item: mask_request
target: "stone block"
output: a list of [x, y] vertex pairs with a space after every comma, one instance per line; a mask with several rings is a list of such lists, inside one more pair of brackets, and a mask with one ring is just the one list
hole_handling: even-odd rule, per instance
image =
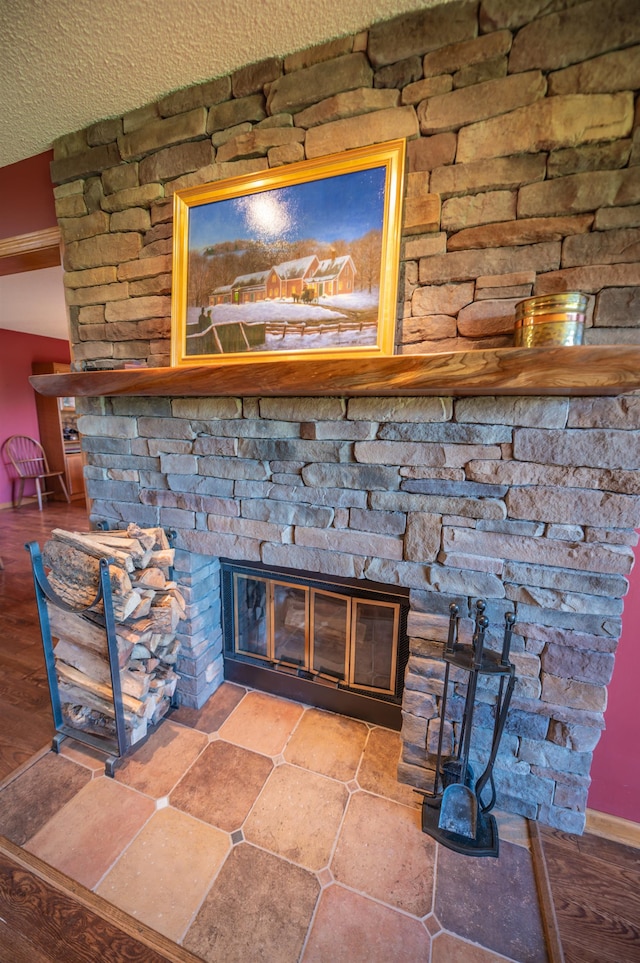
[[364, 557], [372, 556], [382, 559], [398, 560], [402, 558], [402, 539], [397, 537], [363, 533], [351, 530], [320, 529], [296, 527], [295, 532], [295, 544], [303, 547], [337, 552], [346, 554], [350, 553]]
[[569, 749], [573, 749], [579, 752], [593, 752], [601, 736], [601, 730], [597, 728], [561, 722], [552, 719], [549, 723], [548, 740], [551, 742]]
[[123, 211], [133, 207], [147, 208], [165, 195], [162, 185], [158, 183], [148, 183], [137, 187], [121, 190], [106, 196], [103, 201], [103, 206], [105, 210], [110, 212]]
[[446, 253], [446, 232], [439, 232], [420, 236], [409, 237], [404, 240], [402, 250], [402, 257], [407, 260], [416, 259]]
[[157, 102], [154, 102], [133, 110], [127, 113], [123, 117], [123, 130], [124, 134], [140, 129], [146, 125], [154, 122], [160, 117]]
[[389, 140], [405, 138], [410, 139], [418, 136], [419, 130], [417, 118], [413, 107], [407, 106], [387, 109], [311, 128], [307, 133], [306, 144], [307, 158], [313, 158], [350, 149], [381, 143]]
[[117, 233], [100, 235], [73, 242], [66, 246], [64, 254], [64, 268], [70, 270], [81, 270], [109, 265], [117, 265], [125, 261], [131, 260], [137, 257], [141, 248], [141, 236], [136, 233]]
[[633, 556], [625, 547], [592, 546], [584, 543], [569, 543], [541, 538], [444, 526], [443, 531], [443, 549], [447, 552], [499, 557], [506, 561], [511, 560], [572, 569], [584, 569], [610, 574], [625, 574], [629, 572]]
[[536, 19], [522, 27], [515, 37], [509, 60], [509, 71], [516, 72], [538, 68], [550, 71], [570, 64], [591, 59], [607, 51], [640, 42], [640, 10], [634, 0], [611, 0], [605, 4], [595, 0], [589, 1]]
[[69, 156], [52, 160], [50, 167], [50, 175], [53, 183], [58, 184], [78, 178], [101, 174], [106, 169], [118, 165], [122, 159], [116, 142], [104, 145], [90, 148], [80, 153], [75, 153]]
[[374, 73], [373, 84], [374, 88], [382, 89], [386, 88], [397, 89], [402, 89], [422, 78], [422, 62], [420, 57], [416, 55], [380, 68]]
[[448, 92], [452, 89], [453, 84], [451, 76], [446, 75], [427, 78], [407, 85], [402, 91], [401, 96], [401, 102], [406, 105], [410, 104], [415, 105], [430, 97]]
[[116, 140], [118, 136], [122, 133], [122, 118], [113, 118], [100, 121], [86, 128], [87, 143], [89, 147], [104, 145]]
[[334, 398], [297, 398], [293, 400], [289, 398], [264, 397], [259, 400], [260, 417], [272, 421], [293, 422], [319, 420], [343, 420], [346, 412], [346, 403], [344, 399]]
[[[445, 201], [442, 208], [441, 224], [443, 229], [449, 231], [458, 231], [462, 229], [490, 223], [510, 220], [515, 218], [517, 195], [515, 191], [492, 191], [461, 197], [454, 197]], [[477, 245], [481, 246], [500, 246], [498, 245]]]
[[457, 321], [458, 332], [463, 336], [480, 338], [500, 333], [510, 334], [513, 332], [515, 309], [518, 299], [500, 299], [492, 300], [486, 299], [474, 302], [460, 310]]
[[[452, 235], [448, 241], [448, 250], [452, 251], [468, 249], [505, 247], [515, 245], [528, 245], [553, 240], [575, 240], [570, 235], [583, 234], [589, 230], [593, 222], [593, 214], [539, 218], [525, 218], [469, 228]], [[591, 249], [597, 249], [597, 244], [591, 243]]]
[[552, 97], [516, 109], [506, 114], [471, 124], [461, 130], [458, 136], [457, 160], [462, 163], [485, 158], [542, 151], [629, 136], [633, 122], [633, 96], [631, 91], [613, 94], [581, 94]]
[[411, 235], [440, 231], [440, 196], [435, 194], [426, 194], [422, 196], [406, 196], [402, 229], [404, 235]]
[[332, 465], [312, 464], [305, 467], [302, 471], [302, 475], [305, 485], [315, 488], [354, 488], [360, 490], [379, 490], [386, 491], [398, 489], [399, 476], [396, 468], [378, 465], [363, 464], [357, 465]]
[[400, 343], [404, 345], [420, 342], [454, 338], [457, 330], [456, 319], [452, 317], [441, 315], [432, 315], [405, 319], [400, 336]]
[[640, 202], [640, 168], [631, 168], [625, 170], [603, 171], [594, 171], [576, 174], [539, 183], [526, 185], [520, 189], [518, 201], [518, 217], [544, 216], [591, 211], [597, 208], [612, 207]]
[[447, 421], [451, 418], [453, 406], [451, 399], [420, 397], [395, 397], [391, 396], [384, 398], [350, 398], [348, 405], [348, 419], [353, 420], [366, 420], [405, 423], [426, 423]]
[[629, 445], [629, 437], [626, 431], [597, 429], [588, 430], [570, 429], [563, 431], [552, 430], [546, 431], [529, 428], [517, 429], [514, 435], [514, 457], [523, 461], [532, 461], [549, 465], [572, 465], [637, 470], [640, 466], [640, 451], [637, 446]]
[[452, 132], [447, 132], [428, 137], [421, 137], [408, 143], [407, 152], [409, 171], [429, 171], [445, 165], [453, 164], [457, 143], [457, 135]]
[[270, 86], [267, 98], [267, 109], [270, 114], [285, 112], [296, 113], [320, 101], [342, 92], [372, 85], [373, 73], [365, 55], [361, 53], [352, 53], [287, 74], [274, 81]]
[[207, 132], [207, 112], [205, 107], [198, 107], [185, 113], [153, 121], [138, 129], [122, 135], [117, 142], [123, 160], [138, 159], [151, 152], [171, 145], [204, 137]]
[[304, 143], [304, 132], [296, 128], [261, 128], [241, 135], [227, 142], [218, 149], [217, 162], [222, 163], [243, 158], [266, 156], [271, 148]]
[[[79, 241], [87, 237], [93, 237], [97, 234], [106, 234], [109, 229], [109, 215], [102, 211], [94, 211], [94, 214], [88, 214], [84, 217], [57, 217], [61, 235], [66, 245], [74, 241]], [[112, 230], [117, 231], [115, 226]]]
[[[129, 285], [129, 290], [131, 297], [142, 297], [151, 296], [170, 295], [172, 290], [172, 274], [166, 274], [164, 275], [158, 275], [138, 281], [131, 282]], [[170, 335], [170, 330], [163, 326], [153, 333], [153, 337], [163, 337]], [[154, 319], [161, 324], [161, 319]]]
[[121, 301], [129, 298], [129, 285], [126, 283], [115, 283], [111, 284], [101, 285], [65, 290], [66, 303], [70, 306], [85, 306], [93, 304], [104, 304], [114, 301]]
[[59, 220], [63, 218], [75, 219], [87, 214], [87, 208], [83, 194], [73, 194], [56, 198], [55, 205], [56, 216]]
[[564, 705], [571, 708], [602, 712], [606, 707], [606, 687], [554, 676], [544, 671], [542, 677], [542, 701], [552, 703]]
[[[577, 147], [555, 150], [550, 153], [547, 166], [548, 178], [562, 177], [585, 172], [599, 170], [611, 170], [625, 167], [628, 163], [631, 151], [631, 140], [623, 138], [612, 143], [604, 144], [590, 144]], [[634, 225], [620, 224], [612, 223], [607, 227], [630, 226]], [[606, 210], [602, 213], [609, 214]]]
[[605, 208], [599, 209], [596, 213], [594, 224], [594, 230], [606, 230], [618, 228], [636, 227], [640, 227], [640, 205], [629, 205], [631, 206], [619, 208]]
[[126, 210], [116, 212], [111, 215], [111, 231], [118, 232], [135, 231], [142, 232], [147, 231], [150, 227], [150, 216], [148, 211], [143, 208], [134, 207]]
[[560, 242], [542, 242], [526, 248], [513, 246], [502, 248], [452, 252], [439, 256], [421, 259], [419, 263], [419, 275], [420, 283], [425, 284], [473, 280], [479, 275], [506, 273], [521, 270], [533, 269], [541, 273], [555, 270], [560, 264]]
[[482, 191], [508, 190], [543, 181], [546, 173], [546, 154], [539, 154], [475, 161], [464, 164], [458, 162], [454, 165], [439, 167], [432, 171], [431, 182], [431, 190], [446, 197], [458, 194], [470, 194]]
[[[515, 112], [517, 108], [526, 113], [529, 106], [544, 97], [546, 90], [546, 80], [540, 71], [525, 72], [458, 89], [444, 94], [430, 97], [418, 106], [420, 129], [423, 134], [434, 134], [442, 131], [453, 130], [492, 118], [495, 126], [501, 124], [495, 117]], [[458, 161], [463, 162], [474, 158], [470, 156], [461, 156], [461, 148], [469, 134], [465, 133], [464, 138], [459, 138]], [[515, 151], [500, 151], [500, 154], [519, 153]], [[493, 156], [487, 154], [479, 156]]]
[[637, 262], [640, 258], [640, 228], [623, 228], [618, 230], [598, 231], [581, 237], [577, 236], [567, 238], [563, 247], [562, 260], [562, 267], [584, 266], [590, 264], [601, 264], [621, 262]]
[[483, 83], [505, 77], [507, 73], [508, 64], [506, 56], [501, 56], [492, 60], [466, 66], [462, 68], [453, 75], [454, 88], [460, 88], [472, 85]]
[[277, 147], [269, 148], [267, 155], [268, 163], [270, 168], [274, 168], [279, 166], [304, 160], [305, 158], [304, 147], [302, 143], [291, 143]]
[[257, 559], [268, 565], [279, 566], [349, 578], [363, 578], [364, 566], [364, 558], [350, 554], [345, 554], [334, 551], [326, 551], [295, 545], [286, 546], [268, 543], [262, 546], [262, 558]]
[[231, 90], [234, 98], [241, 98], [263, 90], [264, 86], [271, 83], [281, 76], [283, 71], [283, 64], [280, 58], [272, 57], [247, 66], [235, 71], [231, 74]]
[[151, 296], [131, 298], [126, 301], [112, 303], [108, 305], [105, 311], [105, 317], [107, 321], [133, 321], [159, 317], [169, 317], [171, 312], [171, 299], [167, 296]]
[[407, 516], [407, 523], [404, 544], [404, 560], [418, 562], [435, 561], [440, 548], [441, 528], [441, 516], [418, 512], [409, 512]]
[[542, 655], [541, 663], [544, 671], [559, 678], [572, 679], [600, 686], [608, 685], [612, 677], [614, 665], [614, 653], [580, 650], [561, 645], [549, 644]]
[[425, 55], [423, 59], [423, 71], [425, 79], [441, 74], [451, 74], [469, 65], [484, 63], [509, 52], [512, 41], [511, 31], [507, 30], [499, 30], [474, 39], [442, 47]]
[[640, 398], [634, 395], [627, 396], [608, 398], [576, 398], [571, 400], [567, 425], [572, 428], [595, 428], [640, 429]]
[[443, 46], [472, 39], [477, 35], [476, 3], [458, 1], [453, 3], [434, 7], [407, 14], [379, 24], [372, 25], [369, 30], [368, 54], [371, 61], [376, 67], [395, 62], [417, 54], [420, 55]]
[[187, 113], [194, 109], [201, 107], [208, 107], [228, 99], [231, 94], [231, 76], [224, 76], [210, 81], [173, 92], [157, 102], [157, 109], [160, 117], [168, 117]]
[[617, 50], [549, 74], [549, 92], [553, 95], [572, 93], [614, 92], [624, 90], [634, 90], [640, 88], [640, 46], [635, 46], [621, 50]]
[[144, 278], [162, 275], [170, 271], [172, 266], [172, 259], [171, 255], [162, 255], [155, 257], [146, 257], [136, 260], [131, 260], [122, 264], [118, 265], [117, 272], [118, 280], [138, 280]]
[[85, 152], [88, 145], [87, 136], [87, 130], [85, 129], [67, 134], [55, 139], [53, 143], [53, 154], [54, 160], [64, 159]]
[[139, 176], [141, 185], [167, 180], [210, 165], [215, 160], [211, 142], [207, 140], [181, 144], [158, 151], [143, 158], [139, 164]]
[[355, 48], [354, 37], [346, 36], [313, 46], [287, 56], [284, 61], [284, 67], [285, 73], [290, 73], [304, 69], [318, 63], [329, 61], [341, 56], [352, 52]]
[[399, 104], [400, 96], [397, 90], [372, 89], [368, 87], [362, 87], [338, 93], [306, 108], [296, 113], [294, 120], [297, 127], [305, 129], [363, 114], [395, 107]]
[[590, 524], [595, 518], [601, 524], [619, 528], [636, 528], [640, 523], [640, 496], [617, 494], [605, 492], [539, 486], [535, 488], [521, 488], [513, 489], [508, 493], [506, 498], [509, 515], [514, 518], [535, 519], [545, 518], [544, 521], [578, 525]]
[[107, 266], [103, 267], [81, 271], [68, 271], [64, 273], [63, 282], [65, 288], [70, 288], [74, 289], [78, 288], [109, 284], [117, 280], [117, 270], [115, 266]]

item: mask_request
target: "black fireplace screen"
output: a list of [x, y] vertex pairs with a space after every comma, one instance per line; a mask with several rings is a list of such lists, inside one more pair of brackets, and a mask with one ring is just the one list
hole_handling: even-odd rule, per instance
[[408, 655], [406, 628], [408, 598], [404, 590], [344, 579], [334, 581], [314, 576], [305, 577], [285, 571], [223, 562], [223, 596], [226, 658], [289, 674], [327, 686], [354, 691], [371, 698], [400, 703], [403, 677]]

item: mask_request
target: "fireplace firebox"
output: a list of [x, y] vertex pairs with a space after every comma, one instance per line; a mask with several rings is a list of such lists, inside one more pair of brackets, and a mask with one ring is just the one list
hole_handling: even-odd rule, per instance
[[400, 730], [403, 682], [409, 651], [407, 631], [409, 592], [403, 588], [340, 578], [333, 579], [286, 569], [267, 568], [259, 564], [245, 565], [222, 559], [222, 584], [225, 678]]

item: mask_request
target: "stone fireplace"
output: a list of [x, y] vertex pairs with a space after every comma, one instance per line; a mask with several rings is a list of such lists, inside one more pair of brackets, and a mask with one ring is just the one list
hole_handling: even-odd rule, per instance
[[[75, 372], [65, 379], [34, 379], [40, 391], [77, 396], [92, 521], [167, 526], [177, 530], [177, 576], [188, 606], [182, 629], [180, 700], [200, 707], [224, 679], [221, 560], [397, 588], [408, 594], [409, 653], [402, 697], [400, 780], [429, 787], [450, 602], [460, 606], [462, 636], [470, 634], [475, 601], [487, 601], [488, 644], [500, 648], [505, 612], [517, 615], [512, 647], [516, 689], [495, 770], [499, 806], [574, 832], [582, 832], [592, 753], [600, 735], [639, 520], [640, 419], [638, 326], [640, 166], [638, 114], [634, 109], [640, 25], [636, 3], [589, 0], [543, 16], [526, 4], [486, 0], [437, 6], [285, 58], [256, 64], [65, 137], [56, 144], [52, 172], [62, 233]], [[169, 369], [173, 192], [182, 188], [395, 138], [407, 138], [407, 160], [395, 357], [357, 365], [350, 361], [259, 364], [182, 370]], [[522, 297], [577, 288], [590, 295], [587, 346], [573, 349], [511, 349], [514, 307]], [[492, 734], [492, 694], [480, 694], [478, 754]]]

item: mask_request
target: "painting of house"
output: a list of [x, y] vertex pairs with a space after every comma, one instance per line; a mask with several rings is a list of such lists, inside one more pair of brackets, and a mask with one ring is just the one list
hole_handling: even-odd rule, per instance
[[340, 294], [349, 294], [354, 291], [356, 270], [354, 263], [350, 255], [344, 255], [340, 257], [321, 261], [313, 277], [308, 280], [308, 287], [312, 290], [314, 297], [332, 296]]
[[309, 278], [315, 274], [320, 263], [316, 254], [275, 265], [268, 273], [266, 284], [267, 295], [268, 299], [297, 299], [301, 296]]

